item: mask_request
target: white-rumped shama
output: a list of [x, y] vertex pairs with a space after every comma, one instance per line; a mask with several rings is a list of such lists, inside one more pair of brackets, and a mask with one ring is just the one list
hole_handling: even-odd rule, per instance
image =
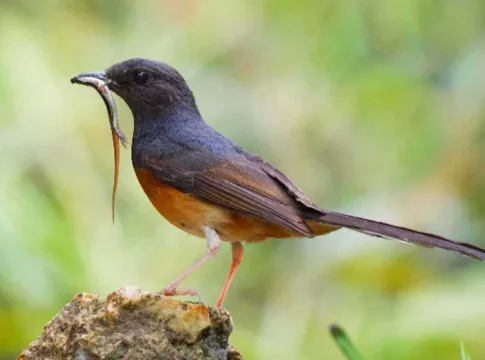
[[242, 242], [257, 243], [270, 238], [294, 238], [319, 236], [342, 228], [346, 228], [374, 236], [396, 239], [427, 247], [435, 247], [460, 253], [481, 260], [485, 260], [485, 250], [471, 244], [454, 241], [432, 234], [340, 213], [321, 209], [310, 200], [287, 176], [259, 157], [248, 152], [209, 126], [203, 119], [197, 107], [193, 94], [182, 76], [167, 64], [147, 59], [135, 58], [111, 66], [105, 72], [87, 73], [78, 76], [92, 76], [104, 82], [108, 88], [124, 99], [134, 115], [134, 131], [132, 145], [132, 162], [138, 179], [144, 191], [158, 212], [172, 224], [190, 234], [206, 238], [208, 251], [162, 291], [167, 295], [193, 295], [198, 293], [193, 290], [177, 290], [178, 285], [193, 271], [218, 252], [223, 240], [232, 244], [232, 264], [216, 304], [221, 307], [236, 270], [244, 256]]

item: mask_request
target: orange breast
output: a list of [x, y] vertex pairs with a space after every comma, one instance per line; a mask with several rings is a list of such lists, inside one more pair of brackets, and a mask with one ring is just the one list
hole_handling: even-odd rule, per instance
[[202, 229], [204, 225], [226, 222], [226, 212], [214, 206], [202, 202], [188, 194], [181, 192], [169, 185], [159, 182], [151, 172], [144, 169], [136, 168], [135, 172], [142, 187], [151, 202], [161, 215], [167, 219], [173, 225], [189, 233], [197, 236], [204, 237]]
[[203, 237], [202, 226], [207, 226], [216, 230], [223, 241], [231, 241], [260, 242], [268, 238], [301, 237], [298, 233], [277, 224], [272, 224], [247, 215], [235, 213], [218, 206], [201, 201], [166, 184], [159, 182], [151, 172], [137, 167], [135, 171], [138, 179], [144, 191], [158, 212], [172, 224], [188, 233], [198, 236]]

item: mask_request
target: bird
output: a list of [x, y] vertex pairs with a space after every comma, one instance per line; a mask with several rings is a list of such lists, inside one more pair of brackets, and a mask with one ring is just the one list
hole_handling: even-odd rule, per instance
[[131, 58], [108, 67], [105, 71], [84, 73], [77, 76], [90, 76], [101, 82], [126, 102], [133, 115], [134, 127], [131, 148], [131, 158], [136, 176], [144, 192], [157, 211], [170, 223], [185, 232], [206, 239], [206, 252], [161, 291], [165, 295], [199, 295], [198, 291], [191, 289], [179, 289], [179, 285], [193, 272], [218, 252], [223, 242], [230, 243], [232, 248], [232, 263], [215, 305], [222, 308], [230, 285], [243, 258], [244, 249], [243, 243], [260, 243], [272, 238], [310, 238], [326, 234], [345, 228], [376, 237], [398, 240], [426, 247], [439, 248], [462, 254], [481, 261], [485, 260], [485, 250], [475, 245], [456, 241], [437, 235], [360, 217], [323, 209], [317, 205], [295, 185], [289, 177], [261, 157], [249, 152], [217, 131], [206, 122], [199, 111], [194, 95], [182, 75], [170, 65], [159, 61], [141, 58]]

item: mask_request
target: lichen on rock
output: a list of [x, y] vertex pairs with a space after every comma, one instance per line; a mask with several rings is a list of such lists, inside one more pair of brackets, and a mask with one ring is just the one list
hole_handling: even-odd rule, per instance
[[84, 293], [75, 296], [45, 328], [41, 336], [19, 355], [18, 360], [123, 360], [175, 360], [179, 359], [190, 360], [242, 360], [241, 354], [229, 345], [228, 340], [233, 328], [232, 319], [226, 310], [207, 306], [203, 304], [183, 302], [157, 294], [148, 292], [132, 287], [126, 287], [108, 295], [106, 299], [101, 299], [96, 295]]

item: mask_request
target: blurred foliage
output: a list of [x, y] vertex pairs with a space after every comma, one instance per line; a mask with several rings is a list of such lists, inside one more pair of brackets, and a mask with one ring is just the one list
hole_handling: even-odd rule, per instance
[[[116, 226], [110, 222], [110, 193], [112, 177], [111, 140], [103, 103], [94, 91], [70, 85], [69, 78], [81, 72], [102, 69], [117, 61], [136, 56], [160, 59], [180, 69], [193, 89], [202, 113], [209, 123], [250, 150], [259, 153], [287, 173], [323, 207], [401, 224], [484, 245], [485, 191], [485, 2], [477, 0], [371, 0], [367, 1], [295, 0], [184, 0], [146, 1], [2, 0], [0, 10], [0, 358], [12, 358], [41, 332], [43, 325], [76, 293], [87, 291], [103, 295], [123, 285], [134, 284], [154, 291], [163, 287], [204, 251], [205, 243], [168, 225], [152, 208], [132, 174], [129, 151], [123, 151]], [[249, 247], [226, 303], [236, 323], [232, 342], [250, 359], [342, 359], [326, 329], [333, 321], [343, 322], [368, 359], [405, 360], [459, 358], [462, 339], [475, 359], [485, 358], [484, 265], [466, 258], [341, 231], [323, 238], [297, 241], [271, 241]], [[213, 303], [230, 264], [228, 247], [186, 281], [185, 286], [198, 288], [206, 301]], [[132, 128], [131, 114], [118, 98], [122, 126], [129, 135]]]

